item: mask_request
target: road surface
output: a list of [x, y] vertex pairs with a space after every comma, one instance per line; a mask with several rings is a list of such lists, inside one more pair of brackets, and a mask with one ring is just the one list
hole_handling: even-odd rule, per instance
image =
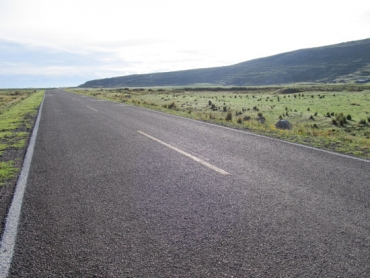
[[22, 208], [13, 258], [8, 277], [338, 277], [370, 277], [370, 162], [364, 161], [283, 142], [200, 122], [57, 90], [46, 92], [41, 118]]

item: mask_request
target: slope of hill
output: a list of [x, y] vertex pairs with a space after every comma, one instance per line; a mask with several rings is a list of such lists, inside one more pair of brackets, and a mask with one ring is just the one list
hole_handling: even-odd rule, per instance
[[302, 82], [315, 82], [319, 83], [332, 82], [353, 82], [359, 79], [370, 79], [370, 39], [366, 39], [327, 46], [298, 50], [267, 57], [252, 60], [229, 66], [159, 73], [130, 75], [89, 81], [78, 87], [134, 87], [157, 86], [182, 86], [200, 84], [210, 84], [224, 86], [243, 86], [283, 84]]

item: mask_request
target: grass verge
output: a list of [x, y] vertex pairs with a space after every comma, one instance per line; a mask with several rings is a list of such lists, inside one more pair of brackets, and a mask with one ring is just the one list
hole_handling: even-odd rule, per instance
[[[370, 159], [370, 85], [342, 84], [340, 85], [305, 85], [269, 87], [215, 88], [128, 88], [106, 89], [72, 89], [73, 92], [147, 108], [240, 129], [245, 129], [259, 134], [355, 156]], [[281, 130], [274, 126], [281, 119], [288, 120], [294, 127], [290, 130]]]
[[4, 186], [10, 180], [18, 174], [21, 166], [22, 157], [19, 157], [19, 151], [25, 148], [33, 126], [37, 112], [42, 100], [45, 91], [23, 90], [1, 90], [0, 93], [0, 186]]

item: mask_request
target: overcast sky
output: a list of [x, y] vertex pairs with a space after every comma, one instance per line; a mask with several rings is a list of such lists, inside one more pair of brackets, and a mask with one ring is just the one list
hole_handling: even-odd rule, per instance
[[370, 0], [364, 0], [315, 0], [305, 1], [289, 0], [285, 1], [269, 0], [93, 0], [0, 0], [0, 88], [48, 87], [77, 86], [88, 80], [142, 73], [159, 72], [229, 65], [249, 60], [294, 50], [370, 38]]

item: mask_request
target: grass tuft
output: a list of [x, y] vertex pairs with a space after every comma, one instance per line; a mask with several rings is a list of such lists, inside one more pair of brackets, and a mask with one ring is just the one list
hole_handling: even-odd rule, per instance
[[0, 186], [4, 186], [6, 182], [7, 181], [14, 177], [14, 175], [18, 173], [19, 169], [14, 167], [14, 161], [9, 161], [5, 162], [0, 162]]
[[229, 111], [226, 116], [225, 120], [228, 121], [232, 121], [232, 113]]
[[[153, 104], [149, 108], [196, 119], [204, 120], [239, 128], [244, 127], [254, 132], [291, 141], [363, 157], [370, 158], [370, 112], [363, 108], [370, 107], [370, 85], [342, 84], [328, 85], [296, 85], [295, 93], [280, 94], [290, 88], [285, 86], [273, 87], [249, 87], [235, 88], [221, 87], [217, 88], [205, 87], [198, 88], [188, 87], [162, 88], [130, 89], [130, 98], [125, 98], [127, 105], [142, 105]], [[124, 99], [124, 93], [118, 93], [121, 89], [90, 89], [89, 91], [75, 88], [75, 92], [91, 95], [96, 93], [96, 97], [110, 99], [120, 102]], [[292, 130], [286, 131], [276, 130], [275, 125], [279, 119], [288, 119], [293, 126]], [[256, 114], [261, 113], [261, 117], [252, 117], [244, 114], [248, 111], [252, 111]], [[358, 124], [360, 119], [365, 119], [366, 124]]]

